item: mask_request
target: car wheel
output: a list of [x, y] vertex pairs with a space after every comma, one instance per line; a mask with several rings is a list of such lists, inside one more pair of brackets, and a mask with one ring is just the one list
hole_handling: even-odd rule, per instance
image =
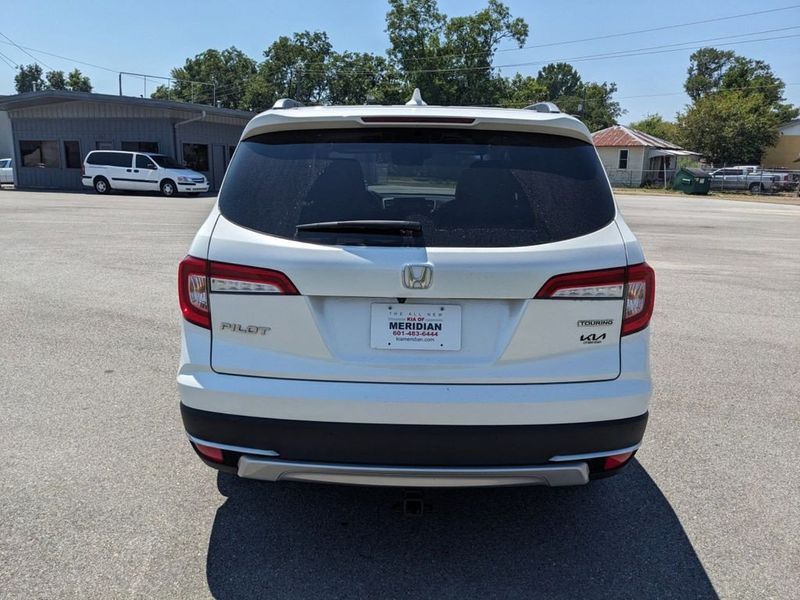
[[177, 188], [175, 183], [171, 180], [166, 180], [161, 183], [160, 189], [163, 195], [169, 197], [175, 196], [177, 193]]
[[94, 187], [95, 191], [99, 194], [108, 194], [111, 188], [108, 181], [103, 177], [97, 177], [94, 181]]
[[750, 184], [749, 189], [750, 193], [753, 194], [759, 194], [763, 192], [763, 188], [761, 184], [757, 182], [755, 182]]

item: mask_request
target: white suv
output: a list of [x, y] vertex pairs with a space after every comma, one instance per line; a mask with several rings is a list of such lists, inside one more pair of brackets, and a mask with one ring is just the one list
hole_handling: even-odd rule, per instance
[[399, 486], [576, 485], [620, 470], [637, 451], [645, 429], [650, 395], [649, 326], [654, 300], [654, 276], [637, 241], [617, 211], [607, 179], [586, 126], [547, 103], [524, 109], [411, 106], [301, 107], [285, 100], [248, 123], [216, 203], [179, 267], [179, 298], [184, 319], [181, 359], [178, 377], [183, 421], [192, 446], [207, 465], [248, 478]]
[[103, 150], [89, 152], [84, 160], [82, 182], [84, 186], [93, 187], [98, 194], [108, 194], [111, 190], [150, 191], [159, 191], [166, 196], [173, 196], [179, 193], [194, 195], [209, 191], [209, 184], [205, 176], [182, 165], [170, 157], [163, 154]]

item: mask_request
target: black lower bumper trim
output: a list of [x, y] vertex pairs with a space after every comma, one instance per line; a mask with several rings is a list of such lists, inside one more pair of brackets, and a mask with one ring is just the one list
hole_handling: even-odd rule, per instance
[[365, 424], [283, 420], [240, 416], [194, 409], [181, 404], [183, 422], [190, 435], [205, 441], [234, 446], [278, 452], [281, 459], [313, 462], [418, 466], [475, 466], [530, 465], [546, 463], [552, 456], [590, 453], [627, 448], [641, 442], [649, 414], [619, 420], [549, 425], [493, 425], [489, 426]]

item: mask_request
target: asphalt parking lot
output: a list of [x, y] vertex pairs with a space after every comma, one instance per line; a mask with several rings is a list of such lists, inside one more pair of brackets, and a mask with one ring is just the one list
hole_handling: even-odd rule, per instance
[[15, 192], [0, 190], [0, 524], [0, 597], [364, 598], [796, 598], [800, 592], [800, 400], [800, 207], [691, 198], [621, 196], [623, 214], [641, 240], [658, 277], [653, 354], [655, 393], [644, 447], [625, 474], [581, 488], [529, 488], [426, 492], [430, 513], [416, 518], [397, 513], [398, 490], [250, 482], [220, 475], [201, 464], [188, 447], [182, 431], [174, 379], [179, 350], [179, 315], [175, 291], [175, 267], [213, 202], [209, 199]]

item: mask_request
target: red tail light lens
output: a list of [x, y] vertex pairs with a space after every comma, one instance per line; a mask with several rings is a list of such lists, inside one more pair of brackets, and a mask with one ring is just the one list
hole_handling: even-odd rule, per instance
[[287, 276], [280, 272], [261, 268], [210, 261], [188, 256], [179, 264], [179, 301], [185, 320], [205, 328], [210, 328], [210, 310], [209, 293], [273, 294], [294, 295], [300, 294]]
[[621, 335], [628, 335], [639, 331], [647, 327], [651, 319], [654, 307], [655, 291], [655, 277], [654, 270], [646, 263], [641, 263], [627, 268], [627, 276], [624, 311]]
[[208, 292], [208, 261], [188, 256], [179, 264], [178, 280], [179, 302], [184, 318], [188, 321], [203, 328], [210, 328], [210, 318]]
[[621, 332], [623, 336], [637, 332], [647, 327], [652, 316], [655, 293], [655, 278], [653, 269], [644, 262], [633, 266], [558, 275], [549, 279], [534, 297], [538, 299], [556, 299], [599, 300], [620, 299], [624, 300], [624, 311]]

